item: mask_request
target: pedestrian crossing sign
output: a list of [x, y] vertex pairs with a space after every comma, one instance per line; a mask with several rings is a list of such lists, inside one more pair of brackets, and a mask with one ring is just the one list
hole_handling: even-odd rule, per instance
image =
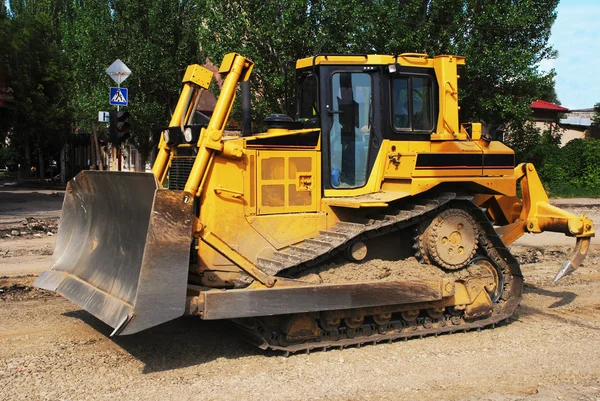
[[127, 88], [123, 88], [111, 87], [110, 89], [109, 104], [112, 105], [123, 106], [127, 106], [128, 102], [128, 90]]

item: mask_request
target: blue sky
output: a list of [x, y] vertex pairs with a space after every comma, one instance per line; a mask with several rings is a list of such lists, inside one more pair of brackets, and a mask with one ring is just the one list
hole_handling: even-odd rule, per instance
[[545, 71], [553, 67], [557, 73], [556, 80], [556, 92], [562, 105], [571, 109], [590, 108], [600, 101], [600, 0], [561, 0], [558, 9], [558, 16], [552, 28], [550, 42], [558, 52], [557, 59], [543, 62], [541, 66]]

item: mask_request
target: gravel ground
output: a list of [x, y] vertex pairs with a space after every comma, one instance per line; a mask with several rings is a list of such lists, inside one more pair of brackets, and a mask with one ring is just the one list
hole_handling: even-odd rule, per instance
[[[36, 258], [48, 243], [47, 237], [0, 238], [0, 249], [10, 252], [0, 259], [0, 281], [0, 399], [5, 400], [172, 400], [459, 400], [600, 400], [600, 247], [594, 245], [583, 267], [557, 284], [550, 282], [571, 244], [565, 244], [564, 235], [558, 248], [551, 237], [543, 234], [517, 242], [512, 249], [521, 262], [526, 281], [524, 299], [513, 320], [493, 329], [370, 346], [296, 355], [286, 358], [277, 353], [262, 351], [242, 341], [231, 323], [203, 321], [195, 318], [183, 318], [131, 336], [111, 338], [109, 327], [65, 299], [30, 287], [33, 276], [18, 276], [13, 258]], [[581, 206], [599, 224], [600, 220], [597, 206]], [[9, 219], [6, 211], [0, 210], [0, 221]]]

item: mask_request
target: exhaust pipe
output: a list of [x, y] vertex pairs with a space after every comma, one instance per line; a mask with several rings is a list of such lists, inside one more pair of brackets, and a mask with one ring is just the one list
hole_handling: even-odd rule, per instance
[[251, 104], [250, 95], [251, 97], [250, 88], [250, 81], [241, 81], [240, 84], [242, 92], [242, 129], [241, 134], [243, 137], [252, 135], [251, 122], [252, 118], [251, 111]]

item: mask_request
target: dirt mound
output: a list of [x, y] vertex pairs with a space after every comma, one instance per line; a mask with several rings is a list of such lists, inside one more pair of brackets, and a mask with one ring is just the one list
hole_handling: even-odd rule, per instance
[[55, 293], [39, 289], [31, 285], [36, 276], [22, 276], [20, 277], [0, 277], [0, 302], [10, 302], [47, 297], [52, 297], [56, 296]]
[[6, 238], [15, 237], [30, 237], [41, 236], [42, 234], [49, 235], [54, 235], [58, 232], [59, 218], [40, 219], [32, 217], [29, 217], [24, 219], [17, 226], [17, 224], [7, 227], [0, 228], [0, 237]]
[[566, 249], [548, 248], [536, 248], [513, 246], [511, 248], [511, 252], [520, 264], [527, 264], [543, 262], [560, 261], [566, 259], [568, 253]]
[[393, 261], [378, 259], [367, 260], [363, 263], [341, 262], [335, 262], [307, 270], [298, 279], [313, 283], [323, 283], [332, 284], [356, 282], [381, 281], [424, 280], [435, 280], [443, 278], [445, 274], [442, 270], [432, 265], [420, 263], [416, 258], [413, 257], [402, 260]]

